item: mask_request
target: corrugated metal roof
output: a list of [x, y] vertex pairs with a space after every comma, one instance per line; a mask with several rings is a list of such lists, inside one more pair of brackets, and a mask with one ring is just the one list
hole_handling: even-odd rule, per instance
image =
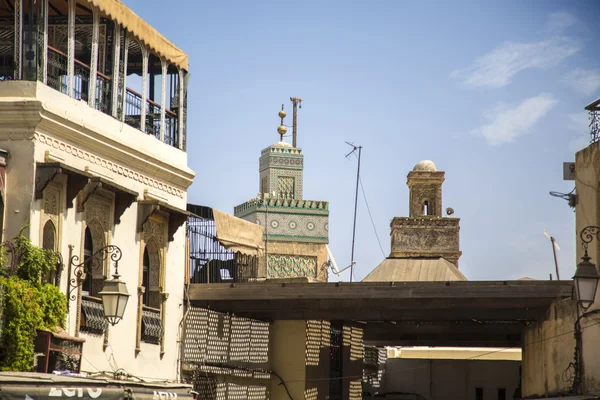
[[407, 281], [467, 281], [466, 277], [461, 273], [455, 265], [443, 258], [387, 258], [362, 280], [365, 282], [388, 282], [392, 281], [396, 282]]

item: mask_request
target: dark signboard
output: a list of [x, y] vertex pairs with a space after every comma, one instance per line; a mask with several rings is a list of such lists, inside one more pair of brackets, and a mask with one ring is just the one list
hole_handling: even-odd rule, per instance
[[65, 400], [69, 399], [76, 400], [123, 400], [125, 396], [125, 389], [119, 388], [81, 384], [56, 383], [51, 385], [3, 385], [0, 388], [0, 400]]

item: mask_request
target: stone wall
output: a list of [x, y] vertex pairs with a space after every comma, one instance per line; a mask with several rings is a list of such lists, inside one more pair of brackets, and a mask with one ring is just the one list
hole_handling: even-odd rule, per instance
[[395, 217], [392, 221], [391, 226], [391, 252], [390, 257], [443, 257], [457, 266], [459, 257], [462, 254], [459, 249], [459, 218], [453, 218], [419, 217], [417, 218]]

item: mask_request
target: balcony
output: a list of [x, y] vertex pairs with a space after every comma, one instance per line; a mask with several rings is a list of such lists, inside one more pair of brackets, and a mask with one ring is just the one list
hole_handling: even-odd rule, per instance
[[78, 100], [86, 102], [89, 106], [113, 117], [169, 145], [185, 151], [186, 142], [187, 66], [187, 56], [121, 3], [107, 0], [6, 0], [0, 3], [0, 82], [11, 80], [37, 80], [62, 93]]
[[590, 122], [589, 127], [590, 127], [591, 143], [594, 143], [600, 141], [600, 98], [584, 108], [589, 112], [589, 118]]

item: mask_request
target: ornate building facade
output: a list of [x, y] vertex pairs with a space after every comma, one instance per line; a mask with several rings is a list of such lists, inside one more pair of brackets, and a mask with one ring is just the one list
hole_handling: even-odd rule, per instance
[[325, 201], [305, 200], [303, 196], [303, 178], [304, 158], [302, 149], [281, 141], [262, 150], [259, 162], [260, 179], [259, 184], [259, 196], [234, 208], [235, 216], [260, 225], [264, 227], [265, 237], [266, 267], [264, 271], [259, 271], [259, 275], [271, 279], [306, 277], [310, 280], [327, 281], [327, 256], [329, 203]]
[[[6, 156], [2, 172], [3, 240], [10, 240], [23, 228], [32, 243], [63, 255], [63, 271], [57, 283], [68, 297], [69, 311], [65, 329], [69, 335], [85, 339], [81, 369], [89, 372], [114, 370], [115, 365], [132, 375], [162, 380], [176, 380], [178, 352], [178, 323], [182, 318], [185, 248], [186, 193], [195, 175], [187, 166], [186, 141], [187, 55], [162, 36], [122, 3], [109, 0], [70, 1], [47, 0], [29, 1], [9, 0], [10, 7], [0, 8], [0, 144]], [[104, 281], [115, 272], [112, 261], [95, 257], [109, 244], [120, 248], [119, 272], [131, 295], [122, 322], [110, 327], [104, 318], [99, 296]], [[141, 76], [141, 88], [136, 91], [127, 86], [132, 75]], [[89, 259], [89, 269], [75, 266]]]

